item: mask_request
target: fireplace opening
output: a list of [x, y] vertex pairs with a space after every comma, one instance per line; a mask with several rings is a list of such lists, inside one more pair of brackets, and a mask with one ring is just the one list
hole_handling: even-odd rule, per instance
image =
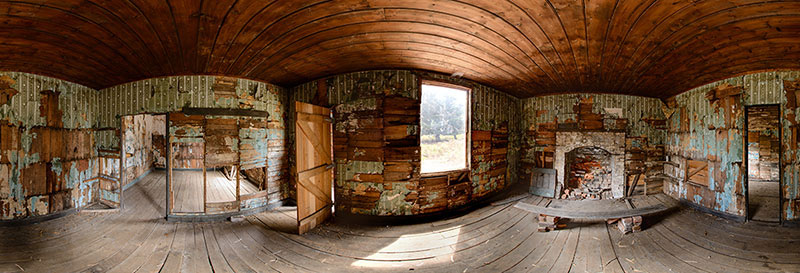
[[598, 147], [579, 147], [565, 154], [565, 170], [566, 178], [562, 199], [566, 199], [581, 200], [585, 199], [590, 200], [613, 199], [612, 188], [612, 155], [607, 151]]

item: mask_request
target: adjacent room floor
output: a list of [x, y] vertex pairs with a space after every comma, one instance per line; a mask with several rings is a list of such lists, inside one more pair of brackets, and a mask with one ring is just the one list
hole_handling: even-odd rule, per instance
[[645, 231], [622, 236], [614, 226], [603, 222], [571, 221], [566, 229], [544, 233], [537, 232], [535, 216], [513, 207], [514, 202], [499, 202], [456, 218], [415, 225], [369, 227], [330, 223], [303, 236], [287, 233], [294, 225], [292, 207], [246, 217], [244, 222], [190, 223], [167, 222], [163, 219], [164, 189], [164, 171], [156, 171], [125, 192], [126, 206], [120, 213], [81, 213], [29, 226], [0, 228], [0, 272], [71, 272], [80, 271], [103, 272], [350, 272], [368, 271], [427, 272], [601, 272], [715, 272], [800, 271], [800, 230], [754, 223], [740, 224], [690, 210], [681, 210], [662, 219], [645, 219]]
[[778, 181], [749, 181], [749, 206], [751, 218], [753, 220], [771, 222], [779, 222], [780, 216], [780, 186]]
[[[203, 212], [204, 208], [203, 197], [203, 172], [195, 170], [173, 170], [173, 176], [174, 208], [174, 212]], [[227, 179], [221, 172], [208, 170], [206, 174], [207, 178], [207, 202], [215, 202], [236, 201], [236, 181]], [[240, 182], [240, 194], [242, 195], [257, 192], [256, 186], [243, 179]]]

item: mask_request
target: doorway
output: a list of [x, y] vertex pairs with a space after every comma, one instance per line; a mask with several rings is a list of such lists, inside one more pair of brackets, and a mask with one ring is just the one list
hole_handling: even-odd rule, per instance
[[780, 222], [781, 216], [781, 195], [780, 162], [781, 146], [780, 105], [759, 105], [757, 106], [747, 106], [746, 111], [746, 126], [747, 130], [746, 143], [747, 167], [747, 197], [748, 219], [757, 221], [774, 222]]
[[119, 190], [121, 196], [125, 189], [133, 186], [142, 180], [154, 171], [163, 170], [165, 166], [165, 156], [166, 151], [165, 138], [165, 124], [166, 116], [163, 114], [134, 114], [130, 115], [121, 116], [121, 135], [119, 138], [121, 150], [120, 156], [122, 160], [120, 166], [121, 179], [123, 187]]

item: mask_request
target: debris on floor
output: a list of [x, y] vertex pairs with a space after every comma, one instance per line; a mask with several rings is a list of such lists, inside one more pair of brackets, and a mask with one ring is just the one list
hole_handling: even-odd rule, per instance
[[566, 224], [561, 224], [558, 222], [562, 219], [560, 217], [552, 216], [541, 214], [538, 217], [538, 231], [541, 232], [547, 232], [558, 229], [558, 228], [562, 228], [566, 227]]
[[624, 234], [627, 234], [633, 232], [637, 232], [641, 231], [642, 216], [635, 216], [633, 217], [628, 217], [622, 218], [617, 221], [617, 226], [620, 231]]

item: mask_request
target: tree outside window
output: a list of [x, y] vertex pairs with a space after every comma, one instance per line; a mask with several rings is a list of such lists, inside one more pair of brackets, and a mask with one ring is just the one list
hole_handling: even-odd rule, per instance
[[468, 136], [469, 90], [453, 88], [432, 84], [422, 84], [422, 97], [420, 113], [421, 125], [421, 133], [422, 173], [433, 173], [465, 169], [469, 166], [467, 161], [468, 147]]

